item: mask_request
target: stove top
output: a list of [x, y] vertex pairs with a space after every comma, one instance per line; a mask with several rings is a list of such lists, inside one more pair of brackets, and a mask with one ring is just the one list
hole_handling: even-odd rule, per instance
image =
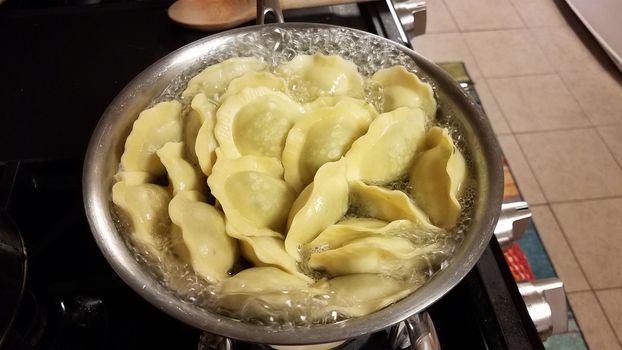
[[[120, 280], [99, 251], [89, 229], [84, 212], [81, 193], [82, 160], [92, 131], [107, 105], [118, 91], [143, 69], [168, 53], [208, 34], [186, 30], [175, 25], [167, 18], [165, 10], [170, 3], [157, 0], [137, 2], [110, 0], [55, 0], [40, 2], [33, 0], [8, 0], [4, 7], [0, 7], [0, 38], [4, 52], [0, 57], [0, 91], [3, 112], [0, 116], [0, 185], [5, 204], [0, 209], [14, 221], [24, 239], [28, 256], [28, 269], [26, 289], [13, 326], [5, 345], [8, 349], [114, 349], [159, 348], [196, 349], [201, 332], [168, 316], [142, 299]], [[428, 309], [443, 349], [492, 349], [543, 348], [496, 241], [492, 241], [479, 263], [456, 288]], [[394, 39], [400, 38], [385, 2], [285, 11], [286, 21], [331, 23], [361, 29]], [[387, 349], [388, 332], [381, 332], [349, 343], [349, 348], [370, 349]], [[257, 348], [251, 344], [237, 343], [237, 348], [246, 349]]]

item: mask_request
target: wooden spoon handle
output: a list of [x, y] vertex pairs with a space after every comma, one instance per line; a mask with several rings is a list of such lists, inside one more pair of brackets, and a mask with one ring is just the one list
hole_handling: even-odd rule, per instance
[[372, 0], [280, 0], [281, 6], [284, 9], [294, 9], [311, 7], [326, 6], [343, 4], [374, 1]]

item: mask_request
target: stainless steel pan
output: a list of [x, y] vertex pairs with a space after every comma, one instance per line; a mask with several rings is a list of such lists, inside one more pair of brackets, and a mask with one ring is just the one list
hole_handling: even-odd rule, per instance
[[[452, 289], [474, 266], [490, 240], [499, 215], [502, 200], [503, 178], [499, 148], [489, 124], [478, 105], [464, 93], [454, 80], [436, 65], [413, 51], [383, 38], [357, 30], [319, 24], [295, 23], [278, 23], [247, 27], [224, 32], [199, 40], [177, 50], [150, 66], [127, 85], [112, 102], [103, 115], [92, 136], [84, 164], [83, 185], [84, 204], [90, 225], [98, 245], [109, 262], [125, 282], [148, 301], [173, 317], [208, 332], [236, 339], [258, 343], [287, 345], [325, 343], [351, 338], [383, 329], [425, 309]], [[434, 83], [441, 111], [452, 111], [453, 117], [464, 131], [464, 142], [471, 155], [473, 175], [477, 183], [477, 194], [471, 222], [465, 237], [446, 266], [421, 288], [401, 301], [369, 315], [331, 324], [280, 330], [268, 329], [259, 325], [246, 324], [206, 310], [182, 300], [160, 283], [135, 257], [128, 248], [122, 234], [116, 230], [112, 214], [111, 188], [123, 149], [125, 140], [138, 113], [155, 99], [179, 93], [179, 86], [217, 53], [241, 46], [247, 47], [254, 38], [262, 38], [264, 33], [295, 33], [309, 31], [320, 34], [328, 31], [355, 35], [360, 38], [371, 38], [407, 55], [417, 64], [419, 72]], [[260, 7], [260, 22], [266, 12]]]

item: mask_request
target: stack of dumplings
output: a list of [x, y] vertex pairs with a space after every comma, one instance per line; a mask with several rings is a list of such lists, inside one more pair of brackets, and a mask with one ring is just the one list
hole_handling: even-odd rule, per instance
[[[355, 64], [338, 56], [300, 55], [275, 68], [254, 57], [233, 58], [208, 67], [190, 80], [179, 101], [165, 101], [141, 112], [128, 135], [111, 196], [132, 244], [156, 260], [185, 264], [211, 288], [217, 311], [245, 320], [279, 319], [295, 313], [314, 323], [328, 322], [326, 315], [338, 315], [331, 320], [367, 315], [399, 300], [418, 289], [447, 256], [453, 232], [463, 214], [460, 199], [468, 177], [465, 161], [447, 129], [435, 126], [436, 104], [432, 88], [401, 65], [380, 70], [368, 78], [361, 75]], [[370, 85], [376, 86], [377, 96], [370, 96]]]

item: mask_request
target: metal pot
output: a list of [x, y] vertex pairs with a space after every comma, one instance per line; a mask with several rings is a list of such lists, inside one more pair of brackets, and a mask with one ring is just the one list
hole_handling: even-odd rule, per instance
[[[84, 165], [83, 184], [84, 203], [89, 222], [97, 243], [108, 261], [125, 282], [151, 303], [175, 318], [213, 334], [255, 343], [287, 345], [326, 343], [352, 338], [380, 330], [397, 323], [425, 309], [452, 289], [474, 266], [490, 240], [498, 218], [502, 202], [503, 176], [499, 148], [489, 124], [478, 105], [466, 95], [453, 79], [437, 66], [413, 51], [383, 38], [357, 30], [327, 25], [299, 23], [279, 23], [267, 25], [246, 27], [220, 33], [197, 41], [177, 50], [150, 66], [127, 85], [112, 102], [99, 122], [91, 138]], [[138, 262], [128, 248], [122, 234], [117, 231], [112, 215], [111, 189], [127, 136], [140, 111], [161, 94], [174, 94], [176, 89], [169, 86], [172, 81], [179, 81], [179, 76], [188, 77], [201, 59], [220, 49], [242, 45], [254, 33], [280, 30], [293, 33], [312, 30], [319, 33], [338, 30], [343, 33], [352, 33], [360, 37], [371, 37], [404, 53], [414, 60], [420, 72], [428, 77], [434, 84], [441, 109], [450, 109], [464, 133], [464, 143], [471, 153], [472, 169], [477, 191], [471, 222], [463, 240], [444, 268], [436, 273], [431, 280], [411, 295], [396, 303], [369, 315], [331, 324], [280, 330], [269, 329], [263, 326], [244, 323], [206, 310], [183, 301], [157, 281], [144, 265]], [[258, 23], [262, 23], [267, 11], [260, 7]]]

